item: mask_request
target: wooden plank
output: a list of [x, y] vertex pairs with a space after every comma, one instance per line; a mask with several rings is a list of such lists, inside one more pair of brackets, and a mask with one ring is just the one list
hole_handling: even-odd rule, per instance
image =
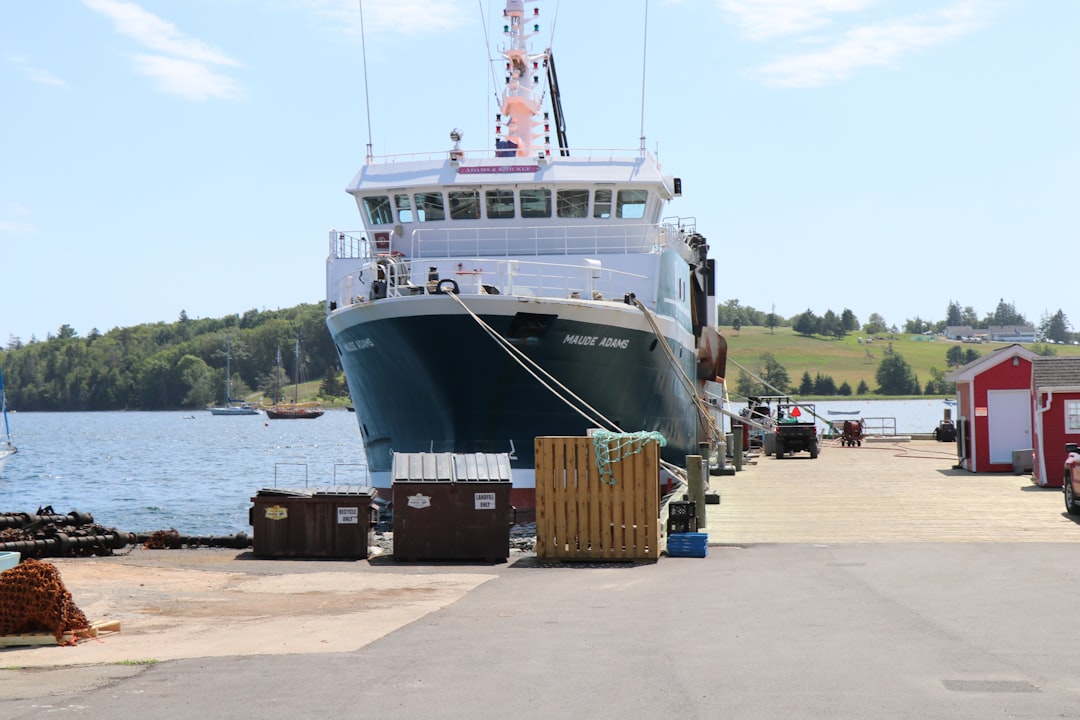
[[567, 556], [571, 558], [580, 558], [587, 549], [587, 539], [581, 537], [581, 530], [578, 520], [578, 508], [581, 492], [578, 462], [578, 442], [568, 437], [565, 466], [566, 470], [565, 517], [565, 533], [567, 541]]
[[556, 558], [565, 559], [571, 550], [573, 541], [567, 515], [568, 497], [572, 491], [572, 474], [567, 468], [567, 464], [573, 460], [573, 444], [569, 438], [560, 438], [556, 451], [557, 468], [555, 481], [556, 495], [555, 511], [556, 545]]
[[[0, 647], [37, 646], [55, 645], [59, 644], [56, 638], [52, 633], [44, 632], [0, 636]], [[70, 643], [75, 639], [97, 638], [100, 634], [120, 632], [121, 621], [105, 621], [93, 624], [87, 629], [66, 632], [62, 634], [60, 642], [65, 643]]]
[[597, 475], [595, 468], [595, 450], [591, 458], [586, 452], [586, 462], [592, 464], [586, 466], [586, 485], [588, 494], [589, 514], [589, 532], [592, 545], [591, 552], [593, 557], [601, 557], [604, 545], [604, 533], [606, 529], [601, 517], [601, 484], [596, 481]]
[[[611, 464], [611, 475], [607, 480], [608, 484], [607, 488], [611, 496], [611, 513], [610, 538], [611, 548], [609, 557], [620, 559], [626, 559], [626, 549], [624, 507], [627, 488], [626, 475], [621, 457]], [[620, 442], [616, 440], [611, 443], [614, 447], [609, 447], [609, 454], [614, 449], [617, 453]]]
[[536, 461], [536, 503], [537, 537], [536, 551], [539, 559], [549, 558], [553, 545], [553, 497], [555, 465], [554, 464], [554, 443], [552, 438], [538, 437], [534, 441], [534, 449]]
[[628, 526], [632, 525], [632, 531], [630, 535], [633, 547], [633, 558], [638, 559], [647, 557], [648, 545], [646, 535], [645, 515], [648, 478], [646, 463], [648, 448], [654, 443], [646, 443], [642, 451], [634, 455], [631, 460], [632, 472], [634, 478], [633, 501], [627, 508]]
[[595, 526], [591, 521], [591, 492], [588, 469], [588, 445], [592, 444], [591, 438], [586, 438], [577, 444], [575, 458], [576, 484], [576, 491], [575, 495], [576, 507], [575, 520], [578, 539], [578, 556], [587, 558], [592, 556], [595, 546]]
[[613, 495], [607, 478], [600, 476], [595, 449], [590, 447], [589, 479], [600, 506], [600, 524], [597, 530], [598, 534], [597, 539], [598, 547], [594, 557], [612, 558], [612, 540], [611, 529], [613, 513]]
[[50, 633], [29, 633], [25, 634], [17, 634], [0, 636], [0, 647], [29, 646], [52, 645], [57, 645], [58, 641], [54, 635]]
[[647, 449], [646, 458], [647, 474], [645, 480], [645, 506], [644, 513], [645, 517], [646, 537], [648, 548], [646, 559], [659, 559], [661, 530], [660, 523], [660, 490], [659, 477], [660, 461], [660, 449], [658, 443], [650, 443]]
[[76, 631], [75, 635], [81, 638], [96, 638], [103, 634], [110, 634], [120, 632], [121, 628], [121, 621], [105, 621], [92, 624], [88, 630]]

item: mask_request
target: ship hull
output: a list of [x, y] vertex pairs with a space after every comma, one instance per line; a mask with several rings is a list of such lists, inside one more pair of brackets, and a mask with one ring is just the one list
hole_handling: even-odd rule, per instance
[[[534, 439], [539, 436], [582, 436], [599, 425], [570, 407], [449, 297], [425, 296], [361, 304], [331, 314], [328, 323], [342, 360], [374, 484], [387, 485], [394, 452], [510, 453], [516, 492], [534, 487]], [[617, 303], [577, 303], [491, 296], [465, 299], [479, 318], [575, 395], [626, 432], [657, 431], [666, 438], [661, 457], [679, 465], [698, 448], [698, 421], [693, 399], [678, 374], [693, 376], [692, 338], [671, 324], [672, 336], [665, 338], [681, 366], [677, 369], [638, 308]], [[528, 503], [528, 493], [515, 492], [517, 506]]]

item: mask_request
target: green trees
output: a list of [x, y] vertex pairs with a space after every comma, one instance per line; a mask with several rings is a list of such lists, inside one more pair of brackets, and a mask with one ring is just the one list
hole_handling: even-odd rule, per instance
[[335, 367], [328, 367], [320, 385], [319, 395], [324, 398], [341, 397], [347, 395], [347, 388], [346, 384], [340, 377], [340, 373]]
[[877, 335], [887, 332], [887, 327], [885, 319], [879, 313], [871, 313], [867, 322], [863, 327], [863, 331], [868, 335]]
[[[737, 321], [740, 326], [766, 326], [769, 321], [767, 314], [752, 307], [741, 306], [738, 299], [730, 299], [717, 306], [717, 326], [734, 326]], [[779, 324], [779, 319], [771, 312], [773, 325]]]
[[946, 373], [935, 367], [930, 367], [931, 379], [927, 383], [924, 392], [927, 395], [945, 395], [954, 394], [956, 390], [955, 383], [949, 382], [945, 380]]
[[920, 394], [918, 378], [900, 354], [892, 352], [888, 352], [879, 365], [875, 375], [878, 385], [877, 393], [884, 395], [916, 395]]
[[740, 370], [736, 383], [736, 392], [745, 397], [775, 394], [788, 394], [790, 387], [790, 377], [787, 370], [771, 353], [766, 352], [759, 355], [759, 362], [755, 368], [755, 374], [765, 382], [756, 381], [746, 370]]
[[25, 344], [13, 337], [0, 355], [9, 405], [20, 410], [149, 410], [204, 407], [225, 399], [225, 335], [231, 338], [234, 397], [242, 397], [272, 371], [277, 345], [291, 349], [298, 334], [303, 348], [304, 377], [324, 377], [329, 367], [337, 368], [338, 358], [325, 323], [325, 313], [321, 302], [277, 311], [257, 311], [214, 319], [190, 319], [184, 312], [175, 323], [155, 323], [91, 333], [83, 339], [67, 324], [45, 341]]
[[1068, 336], [1071, 330], [1071, 326], [1063, 311], [1059, 309], [1056, 313], [1051, 316], [1044, 315], [1039, 326], [1039, 332], [1042, 338], [1059, 343], [1063, 343], [1067, 341]]
[[183, 356], [176, 365], [180, 382], [187, 386], [187, 391], [182, 400], [182, 406], [190, 408], [203, 408], [213, 404], [215, 397], [214, 371], [200, 358], [189, 354]]

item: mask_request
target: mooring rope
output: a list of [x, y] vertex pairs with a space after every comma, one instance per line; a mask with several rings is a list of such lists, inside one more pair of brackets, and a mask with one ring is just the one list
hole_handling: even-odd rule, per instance
[[708, 408], [698, 393], [695, 385], [686, 374], [655, 320], [651, 311], [639, 300], [635, 297], [632, 301], [643, 313], [654, 333], [670, 362], [677, 372], [677, 376], [692, 399], [711, 440], [718, 443], [721, 433]]
[[[448, 293], [480, 326], [501, 347], [528, 373], [568, 406], [591, 423], [621, 432], [621, 428], [564, 385], [496, 331], [466, 305], [464, 301], [455, 293]], [[551, 387], [552, 383], [595, 415], [592, 418], [558, 391]], [[538, 376], [537, 372], [541, 373], [550, 383]]]
[[[468, 307], [466, 303], [455, 293], [446, 293], [469, 314], [478, 325], [532, 377], [590, 423], [601, 426], [602, 430], [618, 433], [624, 432], [618, 425], [577, 395], [506, 339]], [[684, 383], [689, 383], [666, 341], [653, 321], [648, 310], [636, 300], [673, 363], [679, 369]], [[685, 481], [686, 470], [661, 458], [660, 465], [672, 475]], [[715, 423], [709, 414], [695, 391], [690, 391], [700, 412], [703, 412], [711, 432], [717, 432]], [[580, 408], [574, 405], [565, 395], [571, 397], [594, 415], [590, 416]], [[566, 395], [553, 388], [553, 384]]]

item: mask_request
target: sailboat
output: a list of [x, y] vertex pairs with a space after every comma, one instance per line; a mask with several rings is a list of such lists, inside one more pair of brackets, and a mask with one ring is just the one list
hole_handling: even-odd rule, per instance
[[8, 418], [8, 410], [6, 402], [6, 393], [4, 388], [2, 372], [0, 370], [0, 409], [2, 409], [3, 425], [3, 434], [0, 434], [0, 470], [2, 470], [7, 460], [18, 451], [11, 439], [10, 428]]
[[[324, 413], [320, 402], [309, 402], [299, 403], [298, 396], [300, 357], [300, 351], [299, 338], [297, 337], [295, 347], [294, 386], [294, 397], [292, 402], [277, 402], [279, 392], [275, 389], [275, 404], [266, 409], [267, 417], [273, 419], [311, 419], [321, 417]], [[276, 365], [278, 369], [276, 376], [280, 376], [281, 364], [282, 366], [280, 346], [277, 351]]]
[[210, 412], [214, 415], [219, 416], [258, 415], [259, 411], [255, 405], [245, 402], [236, 402], [231, 397], [231, 345], [228, 336], [226, 339], [226, 371], [225, 394], [225, 404], [222, 406], [217, 406], [209, 408]]

